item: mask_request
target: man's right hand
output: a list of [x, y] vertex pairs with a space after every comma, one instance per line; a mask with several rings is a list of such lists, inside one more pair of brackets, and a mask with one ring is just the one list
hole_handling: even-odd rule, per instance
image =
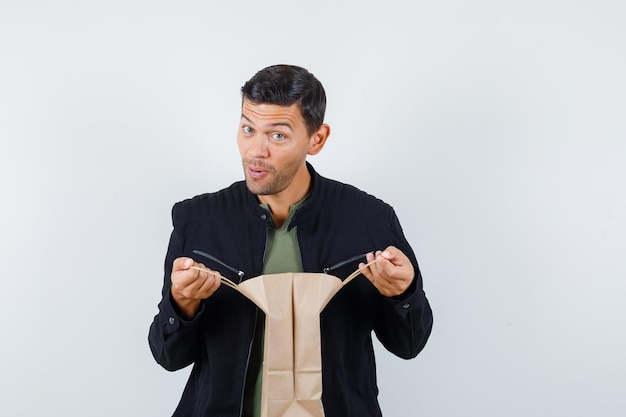
[[219, 273], [214, 271], [212, 274], [204, 271], [199, 271], [191, 267], [203, 268], [209, 270], [203, 264], [197, 263], [191, 258], [182, 257], [174, 260], [171, 276], [171, 292], [172, 298], [176, 304], [182, 316], [188, 320], [192, 319], [198, 311], [201, 301], [209, 297], [219, 288], [221, 281]]

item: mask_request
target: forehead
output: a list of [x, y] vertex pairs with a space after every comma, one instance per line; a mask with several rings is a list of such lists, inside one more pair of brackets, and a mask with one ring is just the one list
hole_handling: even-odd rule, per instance
[[265, 103], [254, 103], [244, 98], [242, 105], [242, 119], [246, 120], [253, 124], [261, 126], [266, 125], [287, 125], [294, 129], [298, 127], [304, 126], [304, 120], [301, 114], [300, 107], [298, 103], [287, 106]]

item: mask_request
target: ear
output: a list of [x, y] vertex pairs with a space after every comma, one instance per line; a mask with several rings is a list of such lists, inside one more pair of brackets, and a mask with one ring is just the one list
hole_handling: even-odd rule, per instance
[[330, 134], [330, 127], [326, 124], [322, 124], [318, 130], [311, 136], [310, 141], [308, 153], [310, 155], [316, 155], [321, 151], [325, 144]]

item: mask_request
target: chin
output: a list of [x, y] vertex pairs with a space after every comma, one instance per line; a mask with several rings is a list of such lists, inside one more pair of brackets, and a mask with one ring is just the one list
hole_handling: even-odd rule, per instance
[[246, 179], [246, 184], [249, 191], [253, 194], [258, 196], [261, 195], [266, 195], [271, 194], [271, 190], [269, 190], [265, 187], [254, 184], [248, 179]]

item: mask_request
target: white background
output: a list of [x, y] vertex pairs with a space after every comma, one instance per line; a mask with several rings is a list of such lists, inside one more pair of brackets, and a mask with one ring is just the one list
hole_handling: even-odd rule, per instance
[[153, 362], [146, 336], [160, 296], [163, 260], [171, 227], [169, 210], [174, 202], [207, 191], [214, 191], [242, 178], [235, 140], [242, 84], [261, 68], [278, 62], [307, 66], [326, 86], [329, 104], [326, 120], [334, 130], [325, 150], [310, 160], [322, 175], [357, 185], [393, 205], [417, 254], [435, 316], [432, 338], [418, 358], [407, 363], [378, 348], [380, 399], [385, 416], [459, 417], [464, 416], [623, 416], [626, 408], [625, 260], [626, 218], [626, 5], [620, 0], [440, 1], [264, 1], [2, 1], [0, 8], [0, 249], [1, 273], [0, 416], [169, 416], [177, 403], [189, 370], [169, 373]]

